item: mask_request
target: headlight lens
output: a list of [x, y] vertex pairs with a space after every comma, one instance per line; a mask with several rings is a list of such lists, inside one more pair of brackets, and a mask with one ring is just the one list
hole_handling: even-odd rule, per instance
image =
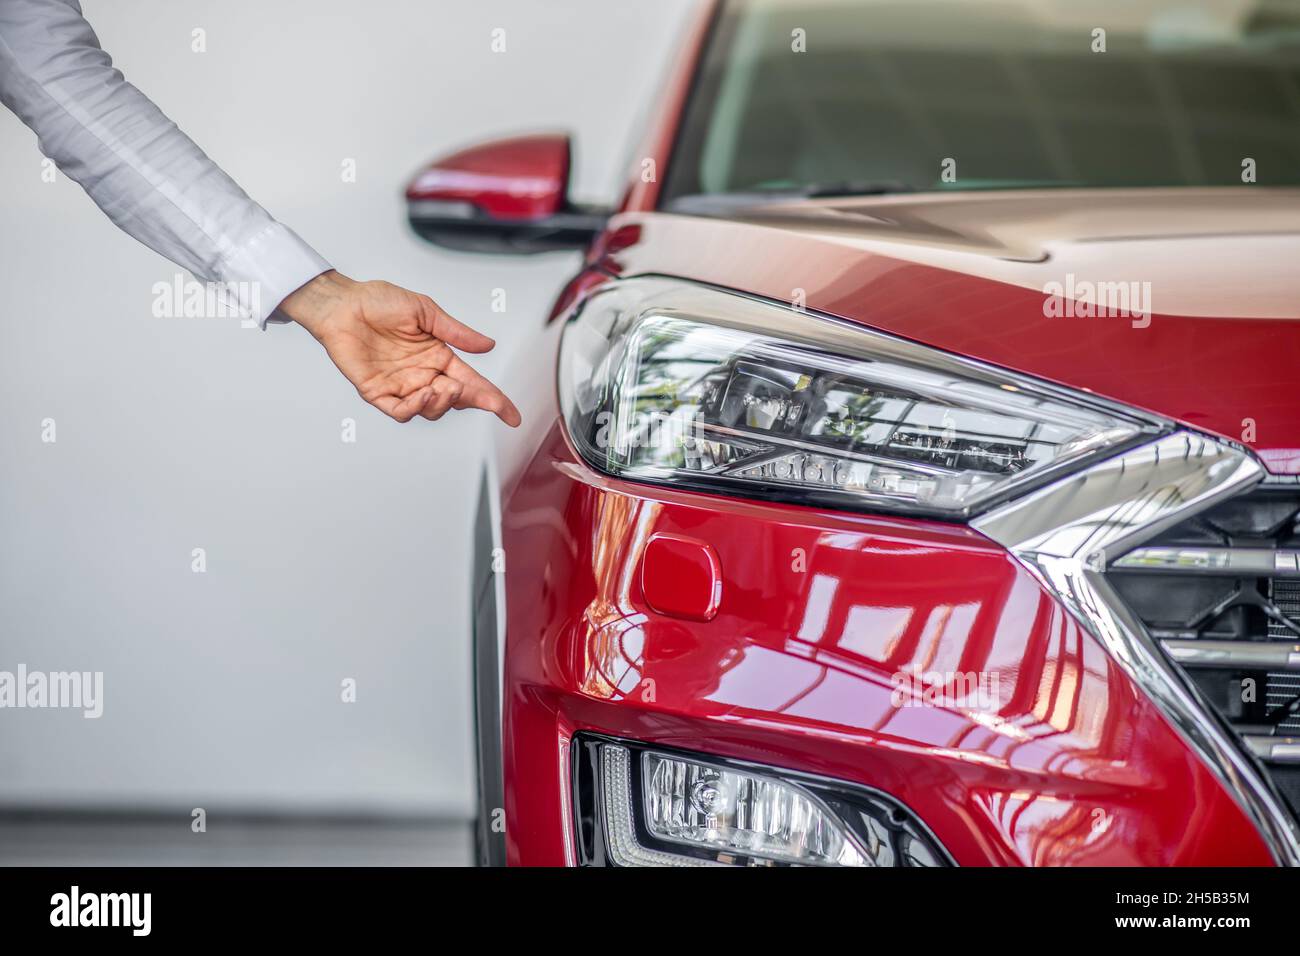
[[834, 506], [964, 517], [1007, 493], [1124, 446], [1158, 430], [1158, 425], [1091, 399], [864, 329], [738, 296], [663, 280], [629, 280], [593, 296], [567, 325], [562, 346], [560, 396], [570, 433], [587, 461], [612, 475], [746, 495], [792, 499]]

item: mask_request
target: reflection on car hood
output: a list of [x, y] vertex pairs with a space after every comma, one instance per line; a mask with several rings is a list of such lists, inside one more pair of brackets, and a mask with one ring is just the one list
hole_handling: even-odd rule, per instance
[[1300, 190], [1245, 187], [1229, 189], [1067, 190], [983, 193], [961, 192], [855, 199], [788, 202], [736, 211], [732, 219], [813, 234], [822, 239], [887, 256], [1042, 291], [1053, 282], [1079, 289], [1082, 283], [1148, 282], [1155, 313], [1170, 315], [1300, 318]]

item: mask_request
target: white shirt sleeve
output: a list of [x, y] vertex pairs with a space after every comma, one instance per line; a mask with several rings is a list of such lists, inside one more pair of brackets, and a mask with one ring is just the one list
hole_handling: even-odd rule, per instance
[[70, 178], [79, 183], [105, 214], [122, 230], [204, 281], [220, 283], [229, 305], [262, 324], [286, 296], [331, 266], [289, 228], [274, 220], [115, 68], [82, 14], [78, 0], [0, 0], [0, 99], [37, 134], [41, 150]]

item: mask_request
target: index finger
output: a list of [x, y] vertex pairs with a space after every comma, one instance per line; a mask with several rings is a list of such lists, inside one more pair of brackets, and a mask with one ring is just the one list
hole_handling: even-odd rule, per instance
[[458, 357], [453, 357], [443, 371], [461, 383], [463, 387], [461, 394], [454, 404], [455, 409], [476, 408], [494, 413], [506, 424], [516, 428], [523, 419], [513, 402], [495, 385]]

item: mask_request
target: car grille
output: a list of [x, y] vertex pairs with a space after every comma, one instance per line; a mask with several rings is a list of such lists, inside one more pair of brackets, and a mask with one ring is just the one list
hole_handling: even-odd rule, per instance
[[[1267, 693], [1270, 712], [1274, 712], [1286, 703], [1300, 697], [1300, 671], [1287, 672], [1269, 672], [1267, 676]], [[1271, 595], [1274, 603], [1291, 621], [1300, 623], [1300, 580], [1270, 579]], [[1269, 638], [1276, 641], [1293, 641], [1297, 639], [1296, 635], [1278, 621], [1270, 620], [1267, 622]], [[1293, 735], [1300, 734], [1300, 712], [1286, 717], [1277, 724], [1278, 732]]]
[[1240, 738], [1244, 748], [1260, 760], [1295, 815], [1300, 812], [1300, 492], [1300, 477], [1270, 477], [1250, 490], [1199, 513], [1110, 562], [1105, 575], [1119, 595], [1142, 620], [1159, 646]]

